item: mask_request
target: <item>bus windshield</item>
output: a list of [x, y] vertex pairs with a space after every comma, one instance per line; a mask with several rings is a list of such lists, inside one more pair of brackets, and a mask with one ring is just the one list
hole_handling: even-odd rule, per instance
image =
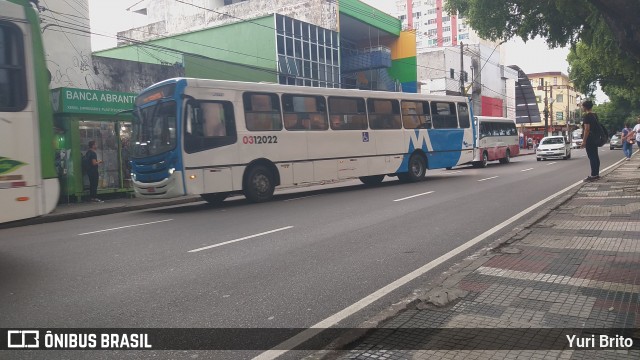
[[132, 141], [132, 158], [138, 158], [156, 155], [169, 151], [175, 148], [177, 140], [176, 129], [176, 105], [174, 101], [168, 101], [164, 102], [158, 102], [154, 105], [143, 108], [137, 108], [134, 114]]

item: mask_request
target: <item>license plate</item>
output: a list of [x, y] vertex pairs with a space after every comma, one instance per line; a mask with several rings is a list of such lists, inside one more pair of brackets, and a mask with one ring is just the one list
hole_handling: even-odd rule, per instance
[[149, 187], [148, 189], [147, 187], [147, 192], [151, 193], [155, 193], [155, 188], [153, 187]]

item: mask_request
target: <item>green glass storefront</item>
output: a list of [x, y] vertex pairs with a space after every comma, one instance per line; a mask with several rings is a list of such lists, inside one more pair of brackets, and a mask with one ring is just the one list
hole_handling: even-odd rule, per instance
[[132, 109], [136, 94], [71, 88], [58, 88], [52, 90], [52, 100], [55, 117], [56, 130], [54, 139], [56, 152], [56, 166], [61, 186], [61, 202], [80, 201], [88, 195], [88, 177], [82, 173], [81, 158], [88, 148], [88, 142], [92, 140], [96, 141], [98, 159], [104, 161], [99, 167], [98, 195], [132, 193], [129, 164], [129, 151], [132, 117], [130, 113], [118, 114], [123, 111]]

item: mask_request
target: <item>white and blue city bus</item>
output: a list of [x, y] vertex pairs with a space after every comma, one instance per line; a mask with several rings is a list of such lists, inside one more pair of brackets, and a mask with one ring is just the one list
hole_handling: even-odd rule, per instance
[[263, 202], [271, 198], [276, 187], [357, 178], [366, 184], [380, 183], [386, 176], [395, 176], [404, 181], [413, 182], [423, 180], [428, 169], [449, 168], [473, 161], [476, 138], [471, 108], [467, 98], [454, 96], [428, 96], [419, 94], [383, 92], [183, 78], [167, 80], [149, 87], [138, 96], [135, 102], [132, 145], [132, 178], [137, 197], [165, 198], [197, 194], [210, 203], [221, 202], [231, 193], [242, 193], [252, 202]]

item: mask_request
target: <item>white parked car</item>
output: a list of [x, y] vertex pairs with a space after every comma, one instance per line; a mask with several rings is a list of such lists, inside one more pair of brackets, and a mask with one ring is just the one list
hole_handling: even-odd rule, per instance
[[549, 158], [561, 158], [566, 160], [571, 158], [571, 143], [562, 136], [551, 136], [547, 137], [544, 137], [540, 142], [536, 151], [536, 157], [538, 161]]

